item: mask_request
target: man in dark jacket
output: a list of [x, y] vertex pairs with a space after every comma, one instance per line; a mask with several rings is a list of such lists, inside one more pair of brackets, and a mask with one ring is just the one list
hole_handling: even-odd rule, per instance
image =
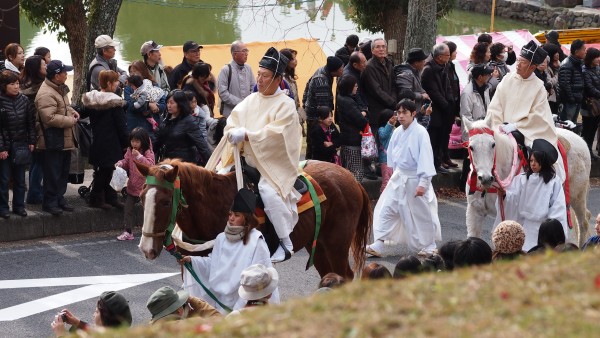
[[119, 80], [121, 85], [117, 90], [116, 94], [120, 95], [123, 87], [127, 79], [127, 73], [118, 67], [115, 59], [116, 47], [120, 44], [107, 35], [101, 35], [96, 38], [94, 43], [97, 53], [96, 57], [90, 64], [88, 70], [87, 86], [88, 91], [95, 89], [99, 91], [100, 89], [98, 79], [100, 71], [105, 70], [112, 70], [120, 74]]
[[424, 100], [429, 100], [429, 95], [422, 89], [420, 74], [424, 67], [426, 62], [427, 56], [421, 48], [414, 48], [409, 51], [406, 63], [398, 65], [394, 67], [395, 78], [395, 82], [397, 90], [397, 97], [401, 97], [405, 92], [409, 91], [415, 93], [415, 100], [417, 107], [417, 111], [419, 113]]
[[368, 112], [368, 107], [363, 93], [361, 90], [360, 82], [361, 74], [364, 70], [366, 66], [366, 57], [362, 52], [356, 51], [351, 54], [348, 63], [344, 68], [343, 72], [342, 77], [348, 76], [352, 76], [356, 79], [358, 88], [355, 97], [356, 102], [357, 102], [361, 111]]
[[450, 58], [449, 46], [443, 44], [437, 44], [433, 47], [432, 58], [425, 66], [421, 75], [421, 83], [431, 100], [432, 111], [431, 118], [428, 130], [434, 155], [434, 164], [438, 173], [449, 173], [442, 165], [442, 158], [444, 150], [447, 150], [451, 128], [454, 118], [453, 109], [455, 104], [447, 72], [446, 65]]
[[586, 48], [585, 43], [581, 40], [577, 39], [571, 43], [571, 55], [563, 61], [559, 70], [558, 78], [560, 93], [560, 97], [563, 104], [563, 108], [560, 114], [561, 121], [569, 120], [576, 124], [583, 97], [584, 83], [582, 69], [582, 62], [586, 52]]
[[[332, 112], [334, 108], [334, 98], [332, 90], [333, 78], [341, 76], [343, 72], [343, 64], [342, 60], [334, 56], [327, 57], [327, 64], [319, 68], [308, 81], [303, 96], [303, 106], [306, 112], [307, 118], [307, 130], [311, 130], [318, 122], [317, 107], [328, 107]], [[311, 138], [307, 134], [307, 142], [306, 159], [312, 159], [312, 145]]]
[[369, 123], [374, 134], [377, 134], [380, 113], [385, 109], [395, 109], [396, 101], [396, 96], [394, 83], [393, 64], [391, 60], [387, 58], [387, 45], [384, 39], [379, 38], [372, 40], [372, 51], [373, 57], [367, 62], [366, 67], [361, 76], [361, 84], [369, 109]]
[[184, 57], [181, 64], [177, 65], [172, 72], [169, 77], [169, 88], [174, 89], [179, 88], [178, 85], [182, 80], [192, 69], [195, 64], [202, 61], [200, 56], [203, 46], [199, 45], [193, 41], [186, 41], [183, 46]]
[[353, 34], [351, 35], [347, 36], [345, 45], [339, 49], [335, 52], [335, 56], [339, 58], [343, 61], [345, 67], [348, 64], [350, 56], [355, 50], [358, 44], [359, 40], [358, 36]]

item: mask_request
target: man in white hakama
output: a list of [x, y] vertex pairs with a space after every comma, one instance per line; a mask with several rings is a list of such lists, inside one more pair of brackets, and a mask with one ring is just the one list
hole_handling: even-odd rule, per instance
[[[225, 133], [229, 142], [240, 149], [248, 165], [254, 167], [260, 172], [261, 176], [258, 186], [265, 207], [264, 211], [273, 224], [281, 244], [271, 258], [274, 263], [289, 259], [293, 251], [293, 245], [289, 236], [298, 220], [297, 203], [301, 196], [293, 187], [295, 181], [300, 172], [298, 168], [301, 148], [301, 127], [298, 121], [295, 103], [280, 88], [283, 74], [288, 62], [287, 58], [271, 46], [260, 62], [257, 77], [258, 92], [251, 94], [235, 107], [228, 118]], [[226, 166], [233, 163], [232, 148], [227, 147], [222, 158], [222, 164]]]
[[[525, 146], [530, 147], [535, 139], [544, 139], [549, 142], [558, 150], [558, 139], [550, 107], [548, 101], [548, 95], [543, 83], [534, 73], [535, 68], [545, 60], [547, 52], [532, 40], [522, 48], [520, 55], [517, 59], [517, 71], [508, 73], [499, 84], [489, 105], [485, 121], [491, 122], [493, 128], [501, 125], [504, 132], [509, 133], [517, 130], [522, 133], [525, 139]], [[563, 161], [560, 155], [555, 166], [556, 174], [564, 181], [565, 177]]]
[[397, 112], [398, 119], [402, 126], [394, 131], [387, 150], [388, 158], [388, 164], [394, 171], [375, 208], [373, 229], [375, 242], [367, 247], [367, 253], [381, 258], [384, 253], [384, 241], [396, 242], [407, 245], [411, 251], [417, 252], [421, 255], [427, 255], [436, 251], [436, 240], [441, 240], [441, 232], [437, 209], [437, 200], [431, 184], [431, 179], [436, 173], [433, 158], [433, 153], [427, 129], [415, 122], [416, 108], [415, 104], [410, 101], [404, 100], [399, 103]]

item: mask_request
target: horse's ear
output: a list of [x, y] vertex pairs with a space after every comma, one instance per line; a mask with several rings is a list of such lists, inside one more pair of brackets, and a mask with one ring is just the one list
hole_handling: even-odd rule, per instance
[[472, 122], [468, 119], [463, 117], [462, 119], [462, 123], [465, 127], [467, 131], [470, 131], [472, 128]]
[[178, 175], [178, 167], [177, 165], [173, 165], [173, 169], [170, 170], [165, 173], [164, 177], [167, 181], [172, 182], [174, 182]]
[[147, 176], [149, 173], [150, 166], [149, 166], [145, 164], [134, 160], [134, 164], [135, 164], [137, 168], [143, 176]]

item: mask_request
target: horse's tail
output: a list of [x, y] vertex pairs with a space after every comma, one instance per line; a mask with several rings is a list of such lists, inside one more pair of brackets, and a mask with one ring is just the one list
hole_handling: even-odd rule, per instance
[[364, 265], [366, 257], [366, 253], [365, 251], [370, 235], [373, 213], [372, 214], [371, 202], [368, 194], [362, 185], [359, 184], [362, 194], [362, 207], [353, 239], [351, 247], [353, 256], [355, 273], [360, 273]]

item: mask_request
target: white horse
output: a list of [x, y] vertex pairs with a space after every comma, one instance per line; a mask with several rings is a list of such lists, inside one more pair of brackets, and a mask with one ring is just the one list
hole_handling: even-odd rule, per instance
[[[589, 221], [591, 214], [586, 205], [589, 187], [589, 181], [591, 166], [591, 160], [587, 146], [584, 140], [574, 133], [565, 129], [557, 129], [557, 134], [567, 140], [570, 144], [570, 148], [567, 152], [570, 192], [570, 206], [576, 216], [573, 220], [573, 224], [576, 234], [570, 231], [569, 240], [581, 246], [588, 237]], [[469, 144], [469, 149], [472, 155], [472, 167], [476, 169], [477, 175], [477, 184], [478, 188], [490, 189], [498, 179], [506, 180], [512, 173], [514, 154], [514, 145], [509, 136], [497, 130], [492, 132], [470, 133]], [[466, 217], [468, 236], [481, 237], [484, 218], [488, 215], [496, 215], [496, 202], [497, 194], [478, 191], [469, 195], [469, 182], [467, 182], [466, 188], [468, 207], [467, 205]], [[481, 131], [490, 130], [491, 126], [483, 120], [473, 122], [463, 119], [467, 131], [476, 130]], [[494, 164], [496, 173], [493, 171]]]

